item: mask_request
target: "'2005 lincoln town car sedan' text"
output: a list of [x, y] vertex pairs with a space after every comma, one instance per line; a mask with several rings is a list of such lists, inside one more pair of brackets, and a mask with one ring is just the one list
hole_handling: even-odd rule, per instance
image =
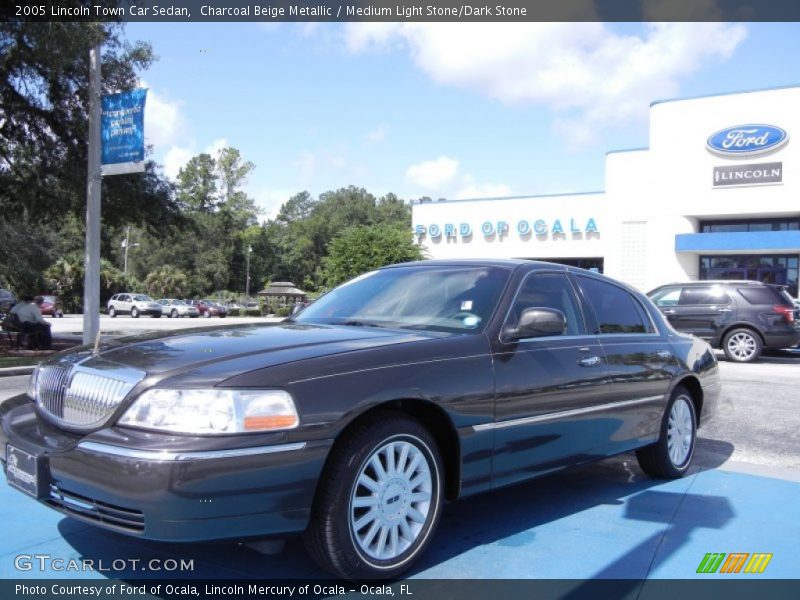
[[52, 357], [33, 373], [28, 393], [4, 403], [2, 438], [8, 483], [58, 511], [108, 529], [152, 540], [179, 541], [281, 537], [302, 531], [310, 554], [328, 571], [346, 578], [393, 577], [408, 568], [429, 543], [445, 501], [510, 484], [576, 464], [636, 449], [642, 470], [657, 477], [681, 477], [692, 459], [697, 428], [713, 414], [720, 394], [718, 366], [707, 343], [672, 330], [646, 297], [606, 277], [570, 267], [526, 261], [493, 261], [423, 262], [391, 266], [358, 277], [327, 294], [293, 318], [276, 325], [243, 325], [118, 339], [97, 348], [82, 347]]

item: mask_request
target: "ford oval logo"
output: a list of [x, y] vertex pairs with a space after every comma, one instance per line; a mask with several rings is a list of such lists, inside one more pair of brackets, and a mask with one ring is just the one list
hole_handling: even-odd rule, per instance
[[707, 141], [707, 149], [712, 153], [724, 156], [749, 156], [773, 151], [784, 145], [788, 140], [788, 135], [786, 131], [776, 126], [761, 124], [749, 124], [725, 128], [712, 134]]

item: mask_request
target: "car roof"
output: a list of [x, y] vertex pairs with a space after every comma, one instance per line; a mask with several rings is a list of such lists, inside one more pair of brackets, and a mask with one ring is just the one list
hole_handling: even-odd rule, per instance
[[699, 280], [701, 281], [680, 282], [676, 282], [660, 285], [657, 289], [670, 286], [696, 286], [719, 285], [753, 285], [757, 286], [770, 285], [775, 285], [763, 282], [751, 280]]

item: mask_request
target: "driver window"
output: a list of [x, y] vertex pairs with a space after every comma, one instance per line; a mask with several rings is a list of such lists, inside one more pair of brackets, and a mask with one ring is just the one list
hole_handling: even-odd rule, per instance
[[525, 309], [534, 307], [555, 309], [560, 311], [565, 315], [567, 324], [564, 335], [584, 335], [584, 328], [578, 303], [573, 290], [565, 274], [549, 273], [537, 274], [533, 273], [526, 278], [521, 287], [511, 311], [507, 325], [514, 326], [519, 322], [519, 317]]

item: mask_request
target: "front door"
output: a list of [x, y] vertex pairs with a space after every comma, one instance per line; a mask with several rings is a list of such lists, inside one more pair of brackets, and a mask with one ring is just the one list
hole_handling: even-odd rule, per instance
[[[569, 278], [562, 272], [532, 272], [522, 283], [508, 315], [494, 355], [496, 382], [495, 436], [493, 472], [494, 486], [506, 485], [578, 461], [596, 443], [597, 429], [591, 418], [591, 409], [607, 401], [608, 390], [605, 357], [596, 336], [588, 334], [580, 303]], [[566, 316], [566, 329], [562, 335], [533, 338], [510, 341], [506, 334], [515, 327], [523, 310], [535, 307], [554, 308]]]

